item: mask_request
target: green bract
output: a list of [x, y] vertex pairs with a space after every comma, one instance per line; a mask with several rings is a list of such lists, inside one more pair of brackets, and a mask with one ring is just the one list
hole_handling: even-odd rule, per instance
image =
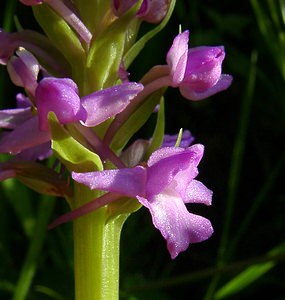
[[87, 171], [102, 170], [103, 168], [101, 160], [99, 156], [86, 148], [80, 143], [72, 137], [68, 131], [61, 125], [59, 123], [53, 113], [49, 113], [49, 121], [50, 129], [52, 137], [52, 148], [54, 153], [57, 157], [66, 167], [70, 171], [85, 172]]
[[111, 86], [113, 86], [118, 79], [118, 72], [125, 50], [127, 35], [131, 35], [130, 31], [130, 25], [132, 22], [138, 5], [136, 5], [127, 12], [124, 16], [113, 21], [105, 30], [98, 33], [95, 33], [92, 39], [90, 49], [87, 58], [85, 76], [84, 95], [93, 92], [91, 91], [102, 89]]

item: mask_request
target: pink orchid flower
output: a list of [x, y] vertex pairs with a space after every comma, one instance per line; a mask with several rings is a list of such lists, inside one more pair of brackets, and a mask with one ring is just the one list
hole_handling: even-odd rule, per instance
[[[199, 203], [211, 205], [212, 195], [212, 191], [205, 187], [201, 182], [194, 179], [198, 173], [197, 167], [203, 155], [204, 148], [201, 144], [197, 144], [185, 149], [177, 147], [164, 147], [154, 152], [149, 159], [146, 167], [142, 166], [138, 166], [131, 168], [115, 169], [95, 172], [79, 173], [72, 172], [72, 176], [75, 181], [85, 184], [91, 189], [98, 189], [130, 197], [135, 198], [144, 206], [150, 210], [154, 226], [159, 230], [167, 242], [167, 247], [173, 260], [180, 252], [187, 250], [190, 243], [195, 243], [203, 241], [207, 239], [212, 235], [213, 231], [210, 221], [202, 217], [188, 212], [184, 203]], [[106, 200], [103, 204], [107, 204]]]
[[188, 49], [189, 31], [184, 31], [175, 38], [171, 47], [167, 55], [167, 62], [170, 69], [170, 74], [173, 87], [179, 87], [181, 94], [186, 98], [190, 100], [201, 100], [228, 88], [232, 82], [232, 76], [226, 74], [222, 74], [222, 63], [225, 57], [224, 46], [211, 47], [205, 46]]
[[133, 82], [125, 83], [92, 93], [81, 98], [79, 97], [77, 85], [70, 78], [64, 78], [44, 77], [38, 84], [35, 93], [35, 101], [38, 114], [32, 113], [32, 104], [27, 108], [5, 110], [0, 112], [0, 128], [14, 129], [1, 135], [0, 140], [0, 153], [6, 153], [17, 154], [25, 150], [50, 141], [51, 137], [49, 132], [48, 117], [48, 112], [54, 112], [61, 124], [66, 124], [80, 121], [85, 127], [92, 127], [97, 125], [112, 117], [123, 110], [138, 93], [143, 89], [143, 85]]

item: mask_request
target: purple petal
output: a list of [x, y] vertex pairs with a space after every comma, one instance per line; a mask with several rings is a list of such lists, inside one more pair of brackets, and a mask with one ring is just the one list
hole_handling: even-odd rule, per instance
[[11, 109], [1, 110], [0, 113], [0, 128], [13, 129], [20, 125], [24, 122], [32, 117], [32, 113], [30, 107], [26, 108], [21, 108]]
[[[181, 141], [179, 147], [184, 148], [185, 148], [189, 147], [192, 142], [193, 144], [194, 138], [189, 130], [185, 130], [184, 132], [183, 130]], [[161, 147], [174, 147], [176, 143], [178, 136], [178, 134], [174, 135], [164, 135], [164, 137], [163, 142]]]
[[143, 90], [143, 85], [137, 83], [131, 82], [127, 82], [120, 85], [114, 86], [91, 94], [82, 98], [82, 105], [87, 112], [87, 118], [84, 124], [85, 126], [92, 127], [97, 125], [114, 116], [122, 111], [139, 92]]
[[201, 100], [209, 97], [219, 92], [227, 89], [231, 84], [233, 79], [231, 75], [223, 74], [222, 74], [219, 81], [218, 80], [217, 84], [203, 92], [195, 92], [189, 85], [185, 84], [181, 84], [179, 87], [181, 94], [187, 99], [196, 101], [197, 100]]
[[166, 186], [170, 185], [173, 180], [175, 180], [175, 185], [180, 193], [184, 194], [186, 188], [189, 183], [197, 174], [197, 166], [202, 157], [204, 147], [198, 144], [186, 149], [175, 147], [169, 148], [165, 147], [158, 150], [151, 156], [148, 162], [149, 167], [147, 171], [147, 193], [148, 197], [159, 193], [166, 188]]
[[195, 215], [188, 212], [181, 198], [171, 193], [166, 193], [164, 194], [160, 194], [154, 197], [149, 201], [146, 199], [141, 197], [137, 197], [140, 203], [149, 209], [152, 216], [152, 220], [155, 227], [160, 230], [161, 233], [167, 242], [167, 247], [173, 260], [180, 252], [187, 250], [190, 243], [195, 243], [203, 241], [207, 239], [212, 235], [213, 231], [210, 221], [200, 216]]
[[145, 193], [146, 171], [144, 167], [138, 166], [134, 168], [119, 169], [100, 171], [96, 172], [78, 173], [73, 172], [72, 177], [76, 182], [82, 183], [88, 186], [91, 190], [96, 189], [112, 192], [131, 197], [135, 197], [138, 195], [143, 196]]
[[161, 160], [170, 156], [180, 153], [184, 151], [184, 149], [179, 147], [165, 147], [161, 148], [152, 153], [149, 159], [148, 160], [147, 164], [150, 168], [152, 166]]
[[30, 107], [30, 108], [32, 107], [32, 103], [31, 103], [30, 99], [23, 94], [22, 93], [18, 93], [16, 96], [17, 108], [25, 108]]
[[39, 130], [38, 118], [39, 117], [35, 116], [14, 129], [14, 130], [2, 136], [0, 140], [0, 153], [4, 153], [17, 154], [26, 149], [42, 144], [51, 140], [50, 132], [43, 132]]
[[202, 92], [210, 88], [216, 84], [221, 77], [222, 63], [225, 57], [225, 52], [223, 46], [211, 47], [202, 46], [189, 49], [188, 53], [187, 64], [184, 77], [182, 84], [186, 84], [192, 87], [193, 90], [197, 92]]
[[80, 120], [85, 122], [86, 118], [86, 112], [82, 105], [78, 94], [78, 90], [77, 86], [71, 79], [67, 78], [58, 78], [48, 77], [41, 80], [36, 90], [36, 103], [38, 110], [40, 125], [40, 130], [46, 131], [49, 129], [48, 124], [48, 113], [52, 111], [55, 113], [58, 119], [61, 124], [65, 124], [75, 122]]
[[[139, 17], [143, 20], [150, 23], [156, 24], [162, 21], [167, 13], [169, 8], [170, 2], [169, 0], [147, 0], [149, 1], [144, 1], [137, 15]], [[145, 9], [142, 9], [144, 2], [145, 4]]]
[[51, 141], [44, 143], [27, 149], [22, 151], [22, 152], [17, 155], [17, 158], [19, 158], [23, 160], [30, 161], [43, 160], [51, 156], [52, 155], [51, 142]]
[[191, 157], [189, 157], [189, 159], [187, 167], [176, 174], [174, 178], [175, 185], [174, 186], [175, 191], [180, 194], [180, 195], [184, 200], [186, 198], [187, 188], [188, 186], [194, 178], [198, 175], [198, 171], [197, 167], [199, 163], [202, 158], [204, 151], [204, 146], [200, 144], [197, 144], [190, 147], [186, 150], [191, 152]]
[[172, 79], [173, 86], [177, 86], [183, 79], [186, 68], [187, 62], [188, 43], [189, 37], [189, 32], [188, 30], [176, 36], [170, 49], [167, 54], [167, 58], [166, 59], [171, 71], [170, 72]]
[[14, 84], [18, 86], [26, 88], [33, 96], [37, 85], [37, 81], [38, 75], [40, 68], [40, 66], [36, 58], [28, 51], [22, 48], [16, 52], [17, 56], [12, 56], [7, 64], [7, 69], [11, 79]]
[[187, 187], [185, 197], [183, 200], [186, 203], [198, 203], [207, 205], [211, 205], [213, 192], [206, 187], [203, 183], [194, 179], [190, 183]]

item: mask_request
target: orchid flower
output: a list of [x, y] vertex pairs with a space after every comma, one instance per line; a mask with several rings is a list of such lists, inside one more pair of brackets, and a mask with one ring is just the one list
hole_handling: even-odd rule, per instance
[[18, 86], [23, 87], [32, 95], [35, 95], [35, 90], [37, 86], [37, 82], [38, 74], [40, 70], [40, 65], [35, 57], [28, 51], [23, 48], [21, 48], [16, 52], [17, 56], [12, 56], [9, 60], [7, 64], [7, 69], [9, 73], [11, 79], [14, 84]]
[[225, 74], [221, 72], [222, 63], [225, 57], [224, 46], [212, 47], [207, 47], [205, 46], [188, 49], [189, 31], [184, 31], [175, 38], [171, 47], [167, 54], [167, 62], [170, 69], [171, 83], [172, 87], [179, 87], [180, 91], [185, 98], [192, 100], [200, 100], [208, 97], [229, 87], [232, 81], [232, 76]]
[[[0, 153], [8, 153], [17, 154], [24, 150], [47, 142], [51, 139], [49, 131], [48, 120], [48, 112], [54, 112], [61, 124], [66, 124], [79, 121], [84, 125], [88, 127], [92, 127], [101, 123], [120, 112], [127, 106], [130, 102], [144, 87], [140, 84], [132, 82], [126, 83], [105, 89], [80, 98], [78, 94], [78, 90], [77, 86], [71, 79], [63, 78], [46, 77], [41, 80], [36, 88], [35, 99], [38, 114], [36, 115], [29, 113], [28, 109], [21, 109], [0, 111], [0, 126], [3, 128], [13, 128], [12, 132], [4, 134], [0, 139]], [[15, 116], [22, 119], [24, 114], [29, 114], [22, 124]]]
[[[28, 98], [21, 94], [17, 94], [17, 108], [12, 109], [0, 110], [0, 128], [13, 130], [8, 132], [2, 132], [0, 135], [0, 153], [9, 153], [15, 155], [21, 153], [21, 157], [30, 160], [30, 159], [45, 158], [50, 154], [50, 141], [51, 137], [49, 132], [43, 132], [39, 130], [38, 116], [33, 114], [33, 105]], [[29, 152], [25, 151], [29, 149]]]
[[138, 166], [130, 168], [117, 169], [83, 173], [72, 173], [73, 180], [86, 185], [91, 189], [97, 189], [115, 193], [137, 199], [142, 205], [149, 209], [154, 226], [159, 230], [167, 242], [167, 247], [173, 260], [180, 252], [187, 250], [190, 243], [195, 243], [203, 241], [209, 238], [213, 232], [210, 221], [200, 216], [188, 212], [184, 203], [199, 203], [210, 205], [212, 197], [212, 192], [204, 186], [201, 182], [194, 179], [198, 174], [197, 167], [203, 155], [204, 148], [201, 144], [197, 144], [185, 149], [177, 147], [164, 147], [154, 152], [149, 159], [146, 166]]
[[163, 20], [166, 15], [168, 11], [171, 0], [149, 0], [147, 1], [147, 8], [145, 12], [139, 16], [142, 20], [151, 23], [155, 23], [153, 24], [159, 23]]
[[36, 104], [38, 109], [40, 126], [41, 130], [48, 130], [48, 112], [52, 111], [55, 113], [61, 124], [65, 124], [80, 121], [84, 125], [88, 127], [92, 127], [101, 123], [122, 111], [130, 102], [144, 87], [140, 84], [132, 82], [128, 82], [102, 90], [94, 92], [86, 96], [80, 98], [77, 86], [71, 79], [65, 78], [59, 78], [47, 77], [40, 82], [36, 91]]

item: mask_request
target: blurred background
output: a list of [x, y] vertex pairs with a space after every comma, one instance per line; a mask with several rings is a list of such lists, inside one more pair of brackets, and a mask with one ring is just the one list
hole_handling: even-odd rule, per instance
[[[143, 208], [129, 217], [122, 232], [121, 253], [121, 299], [136, 300], [211, 299], [251, 299], [268, 295], [271, 300], [285, 299], [285, 195], [284, 172], [285, 154], [284, 150], [285, 124], [285, 0], [255, 0], [238, 2], [205, 0], [178, 1], [173, 15], [167, 27], [150, 41], [131, 67], [132, 79], [137, 80], [152, 66], [165, 63], [165, 57], [180, 24], [183, 30], [190, 29], [190, 47], [202, 45], [225, 45], [226, 57], [223, 66], [223, 73], [234, 75], [233, 85], [226, 91], [200, 102], [193, 102], [183, 99], [177, 89], [168, 89], [165, 95], [166, 103], [166, 133], [175, 134], [180, 128], [189, 129], [195, 137], [195, 142], [205, 144], [205, 155], [199, 166], [200, 173], [197, 178], [214, 192], [212, 207], [189, 205], [188, 210], [211, 219], [215, 232], [209, 240], [199, 244], [190, 245], [189, 249], [172, 261], [166, 248], [165, 242], [158, 231], [153, 227], [148, 211]], [[38, 195], [12, 179], [0, 184], [0, 299], [53, 299], [58, 300], [73, 299], [72, 224], [66, 224], [47, 232], [46, 224], [68, 210], [64, 200]], [[15, 14], [25, 28], [37, 28], [30, 9], [13, 0], [4, 1], [5, 9], [1, 11], [1, 26], [8, 31], [15, 30], [13, 19]], [[13, 106], [17, 90], [11, 85], [5, 67], [0, 67], [0, 109]], [[149, 139], [153, 125], [151, 120], [141, 133]], [[153, 27], [144, 24], [141, 34]], [[1, 160], [6, 160], [3, 154]]]

